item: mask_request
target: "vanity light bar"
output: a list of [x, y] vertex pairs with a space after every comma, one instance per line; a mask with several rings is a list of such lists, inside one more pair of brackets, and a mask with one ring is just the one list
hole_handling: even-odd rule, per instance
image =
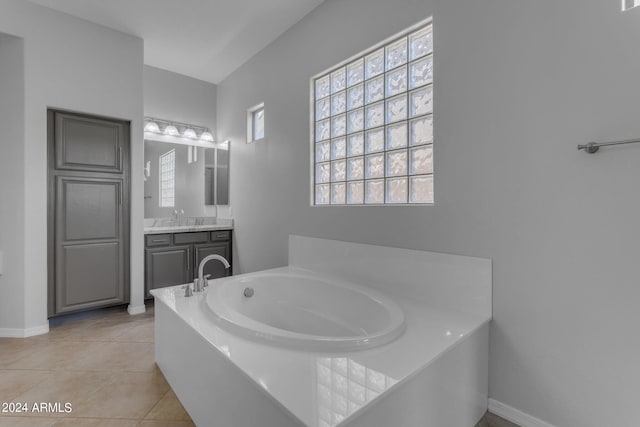
[[144, 128], [144, 132], [167, 136], [184, 138], [190, 140], [205, 142], [214, 142], [213, 136], [209, 128], [190, 124], [149, 117], [145, 117], [144, 120], [145, 124]]

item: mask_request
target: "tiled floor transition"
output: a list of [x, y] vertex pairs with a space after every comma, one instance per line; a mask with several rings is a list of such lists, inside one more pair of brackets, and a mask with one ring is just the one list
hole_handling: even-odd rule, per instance
[[[153, 309], [143, 315], [131, 316], [123, 311], [69, 322], [52, 328], [50, 333], [25, 339], [0, 338], [0, 427], [188, 427], [194, 425], [154, 362]], [[517, 426], [488, 413], [476, 427], [517, 427]]]

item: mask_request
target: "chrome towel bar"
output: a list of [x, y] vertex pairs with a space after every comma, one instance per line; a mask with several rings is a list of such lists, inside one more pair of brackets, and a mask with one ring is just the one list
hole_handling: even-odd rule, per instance
[[628, 139], [630, 140], [615, 141], [602, 143], [598, 143], [592, 142], [585, 144], [581, 144], [577, 146], [577, 150], [583, 150], [590, 154], [596, 153], [600, 147], [607, 146], [626, 144], [635, 143], [639, 143], [640, 139]]

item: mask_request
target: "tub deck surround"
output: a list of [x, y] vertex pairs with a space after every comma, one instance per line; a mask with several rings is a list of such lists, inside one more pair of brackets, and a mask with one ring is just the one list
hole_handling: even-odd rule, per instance
[[[487, 410], [488, 330], [491, 314], [491, 265], [489, 260], [398, 249], [374, 247], [292, 236], [290, 240], [292, 251], [289, 261], [307, 266], [294, 265], [266, 271], [274, 275], [313, 275], [330, 280], [336, 277], [344, 278], [329, 258], [346, 254], [360, 259], [353, 268], [390, 269], [389, 264], [364, 262], [368, 253], [389, 260], [399, 257], [410, 260], [402, 265], [410, 271], [396, 270], [396, 280], [382, 284], [355, 282], [372, 286], [392, 299], [404, 312], [406, 326], [403, 334], [391, 342], [370, 349], [330, 352], [296, 350], [262, 340], [251, 339], [222, 325], [207, 304], [207, 293], [241, 278], [259, 277], [263, 272], [212, 280], [208, 292], [186, 298], [180, 286], [153, 290], [156, 301], [156, 361], [196, 424], [205, 426], [282, 427], [294, 426], [333, 427], [382, 427], [395, 426], [458, 427], [473, 427]], [[423, 274], [425, 263], [435, 269], [431, 277], [423, 275], [416, 285], [399, 276]], [[430, 289], [445, 286], [468, 291], [469, 295], [461, 294], [457, 303], [450, 289]], [[350, 279], [366, 276], [373, 273], [351, 271]], [[335, 250], [324, 253], [333, 244]]]
[[[367, 409], [367, 404], [375, 404], [375, 399], [393, 391], [393, 386], [398, 386], [417, 374], [451, 348], [487, 325], [490, 319], [471, 314], [463, 314], [437, 308], [404, 298], [395, 298], [396, 303], [404, 310], [407, 327], [402, 335], [391, 343], [370, 349], [330, 353], [302, 351], [268, 344], [236, 334], [217, 324], [206, 303], [206, 292], [185, 299], [183, 289], [179, 286], [153, 290], [152, 294], [156, 297], [156, 317], [173, 322], [181, 322], [214, 347], [218, 353], [247, 376], [265, 393], [296, 420], [298, 426], [349, 426], [348, 422]], [[163, 361], [163, 355], [156, 353], [157, 363], [180, 398], [180, 389], [191, 387], [184, 374], [173, 376]], [[179, 341], [167, 342], [168, 347], [158, 351], [178, 351], [186, 346], [193, 354], [198, 346], [185, 339], [188, 334], [181, 334]], [[211, 425], [196, 414], [203, 408], [191, 412], [190, 401], [180, 399], [198, 425]], [[269, 272], [280, 274], [301, 274], [300, 270], [294, 267], [283, 267]], [[484, 407], [480, 407], [476, 419], [470, 420], [468, 427], [474, 426], [486, 410], [486, 393]], [[193, 366], [187, 359], [185, 364], [200, 375], [204, 373], [205, 366]], [[211, 281], [209, 289], [232, 279], [225, 278]], [[271, 424], [250, 424], [245, 427], [271, 427]], [[157, 344], [162, 344], [161, 331], [156, 331]], [[223, 393], [230, 384], [218, 382]], [[236, 403], [240, 411], [245, 404]], [[181, 358], [177, 355], [173, 355], [174, 361]], [[211, 410], [212, 416], [218, 412]], [[233, 423], [219, 425], [237, 425]]]
[[182, 220], [164, 219], [145, 219], [144, 230], [144, 234], [152, 234], [175, 233], [205, 231], [233, 230], [233, 219], [219, 218], [212, 218], [202, 217], [200, 218], [186, 218]]

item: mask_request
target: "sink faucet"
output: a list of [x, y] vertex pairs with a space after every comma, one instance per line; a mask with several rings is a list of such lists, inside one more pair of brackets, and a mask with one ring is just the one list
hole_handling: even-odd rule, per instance
[[177, 222], [178, 225], [183, 225], [185, 212], [184, 211], [183, 209], [177, 210], [179, 209], [174, 209], [172, 215], [172, 219]]
[[214, 259], [222, 262], [225, 268], [228, 269], [230, 268], [230, 264], [225, 258], [221, 256], [216, 254], [212, 254], [207, 256], [201, 260], [198, 269], [198, 275], [197, 282], [196, 291], [202, 291], [207, 285], [207, 277], [210, 275], [204, 276], [204, 268], [207, 262]]

